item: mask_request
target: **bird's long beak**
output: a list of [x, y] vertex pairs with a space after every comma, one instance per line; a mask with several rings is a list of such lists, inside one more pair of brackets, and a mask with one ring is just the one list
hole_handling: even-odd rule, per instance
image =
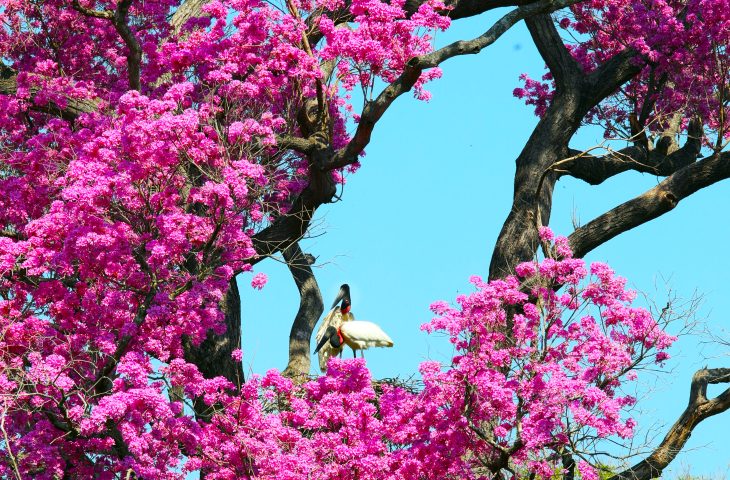
[[350, 304], [350, 288], [348, 284], [343, 284], [340, 289], [337, 296], [334, 301], [331, 308], [333, 308], [339, 304], [342, 300], [347, 299], [347, 303]]

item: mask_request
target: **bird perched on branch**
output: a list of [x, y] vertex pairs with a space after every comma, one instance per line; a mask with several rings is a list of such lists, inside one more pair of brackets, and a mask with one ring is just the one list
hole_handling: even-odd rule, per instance
[[[316, 336], [318, 344], [314, 352], [319, 354], [320, 369], [324, 372], [326, 370], [327, 362], [331, 356], [341, 354], [345, 344], [353, 348], [353, 354], [356, 358], [356, 351], [366, 349], [370, 347], [392, 347], [394, 343], [390, 337], [375, 323], [366, 321], [356, 321], [350, 310], [351, 305], [349, 285], [343, 284], [331, 310], [325, 318]], [[341, 300], [343, 305], [336, 306]]]

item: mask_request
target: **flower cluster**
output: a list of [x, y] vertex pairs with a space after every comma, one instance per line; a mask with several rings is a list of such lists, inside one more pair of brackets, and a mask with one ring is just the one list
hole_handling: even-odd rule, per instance
[[[215, 0], [205, 3], [201, 14], [177, 26], [168, 22], [179, 1], [5, 0], [0, 8], [0, 55], [15, 91], [0, 95], [0, 423], [0, 477], [42, 478], [181, 478], [198, 469], [211, 479], [266, 478], [477, 478], [482, 464], [495, 466], [507, 451], [510, 464], [545, 477], [554, 466], [551, 454], [590, 436], [630, 436], [633, 424], [621, 414], [634, 400], [620, 393], [622, 379], [651, 354], [662, 360], [670, 340], [645, 311], [631, 306], [631, 295], [606, 266], [593, 265], [590, 280], [582, 261], [571, 258], [564, 240], [554, 240], [563, 259], [519, 265], [516, 277], [488, 283], [475, 277], [476, 293], [458, 298], [459, 308], [434, 304], [438, 316], [426, 329], [447, 331], [458, 352], [451, 365], [422, 364], [423, 390], [415, 392], [384, 384], [375, 390], [363, 360], [330, 362], [328, 375], [298, 386], [274, 371], [238, 386], [221, 377], [207, 379], [185, 353], [225, 327], [221, 306], [233, 275], [252, 270], [255, 235], [291, 208], [292, 199], [307, 186], [311, 167], [304, 156], [281, 146], [282, 136], [308, 137], [307, 108], [316, 99], [321, 129], [333, 149], [346, 145], [347, 89], [395, 79], [411, 57], [431, 50], [427, 31], [448, 27], [442, 2], [428, 0], [406, 15], [406, 1], [292, 0], [281, 6], [259, 0]], [[427, 98], [422, 85], [439, 73], [427, 70], [416, 85], [416, 96]], [[258, 273], [251, 281], [252, 288], [264, 288], [266, 276]], [[240, 364], [243, 352], [233, 349], [231, 360]]]
[[[255, 256], [253, 236], [291, 209], [293, 199], [309, 184], [310, 165], [306, 156], [281, 146], [280, 137], [309, 137], [302, 114], [314, 99], [327, 112], [314, 112], [331, 148], [341, 148], [350, 140], [344, 125], [348, 114], [342, 84], [352, 87], [350, 69], [327, 74], [327, 65], [339, 64], [389, 80], [400, 73], [409, 57], [431, 50], [427, 31], [448, 26], [438, 1], [425, 2], [414, 15], [405, 16], [403, 2], [378, 13], [380, 2], [292, 1], [277, 5], [259, 0], [213, 0], [187, 21], [173, 22], [181, 1], [51, 0], [40, 2], [5, 0], [0, 7], [3, 91], [0, 95], [0, 415], [5, 436], [0, 441], [0, 477], [62, 478], [124, 478], [131, 472], [142, 478], [180, 478], [183, 470], [205, 469], [214, 478], [236, 478], [286, 470], [298, 455], [284, 446], [295, 433], [306, 439], [306, 424], [271, 415], [269, 402], [255, 403], [263, 390], [279, 388], [254, 378], [239, 392], [224, 378], [205, 379], [185, 355], [211, 332], [221, 334], [226, 328], [221, 306], [234, 274], [250, 271]], [[211, 407], [211, 423], [196, 422], [180, 399]], [[319, 44], [307, 37], [329, 19], [331, 28]], [[253, 429], [278, 422], [285, 428], [256, 436]], [[262, 289], [268, 278], [259, 272], [251, 281], [252, 288]], [[263, 456], [279, 450], [278, 464], [263, 465]], [[241, 363], [242, 353], [235, 349], [231, 361]], [[426, 71], [418, 87], [435, 75]], [[244, 422], [241, 412], [252, 412]]]

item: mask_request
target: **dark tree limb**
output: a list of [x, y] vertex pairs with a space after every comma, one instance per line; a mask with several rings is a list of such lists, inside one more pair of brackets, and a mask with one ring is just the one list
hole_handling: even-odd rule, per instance
[[691, 435], [693, 430], [699, 423], [708, 418], [730, 409], [730, 387], [713, 399], [707, 399], [707, 384], [717, 384], [730, 383], [730, 368], [717, 368], [715, 369], [702, 369], [697, 371], [692, 378], [688, 405], [657, 448], [645, 459], [628, 469], [611, 477], [609, 480], [648, 480], [660, 477], [663, 471], [674, 459], [684, 446]]
[[[223, 376], [232, 383], [238, 391], [244, 381], [242, 363], [233, 359], [232, 352], [241, 347], [241, 319], [240, 298], [235, 276], [230, 281], [229, 288], [220, 306], [225, 316], [226, 331], [221, 335], [215, 335], [212, 331], [208, 331], [207, 337], [200, 345], [196, 346], [187, 337], [183, 339], [183, 343], [185, 360], [196, 365], [202, 375], [206, 378], [213, 378], [217, 376]], [[210, 418], [211, 410], [200, 398], [195, 398], [194, 407], [197, 417], [206, 420]]]
[[[534, 0], [452, 0], [444, 2], [450, 9], [446, 14], [453, 20], [466, 18], [478, 15], [497, 8], [516, 6], [526, 6], [535, 3]], [[414, 5], [413, 12], [417, 11], [418, 7], [426, 1], [418, 1], [406, 2], [406, 10], [410, 12], [412, 10], [408, 7], [412, 4]]]
[[138, 40], [129, 27], [127, 20], [129, 9], [133, 0], [123, 0], [118, 3], [114, 16], [113, 24], [129, 50], [127, 57], [128, 77], [130, 89], [133, 90], [141, 91], [141, 72], [142, 50]]
[[574, 253], [577, 257], [582, 257], [593, 249], [620, 234], [660, 216], [674, 208], [683, 199], [703, 188], [730, 177], [730, 152], [724, 152], [706, 158], [678, 170], [656, 186], [635, 198], [614, 208], [574, 231], [568, 238]]
[[282, 253], [296, 284], [300, 297], [300, 305], [292, 326], [289, 338], [289, 359], [288, 364], [283, 374], [292, 377], [301, 377], [309, 374], [311, 364], [310, 355], [310, 346], [312, 333], [317, 322], [324, 310], [324, 306], [321, 292], [311, 267], [315, 259], [310, 255], [302, 252], [298, 242], [297, 242], [284, 249]]
[[248, 262], [253, 265], [264, 259], [288, 248], [304, 236], [316, 210], [320, 205], [330, 202], [336, 193], [336, 186], [329, 171], [323, 171], [318, 167], [321, 155], [328, 155], [328, 150], [313, 152], [310, 168], [310, 183], [298, 196], [288, 213], [276, 219], [271, 225], [254, 235], [253, 244], [258, 256]]
[[637, 52], [630, 48], [628, 48], [623, 51], [615, 55], [587, 76], [588, 87], [583, 91], [583, 101], [590, 105], [589, 109], [596, 105], [601, 101], [615, 92], [622, 85], [638, 74], [641, 70], [643, 63]]
[[615, 175], [631, 170], [666, 177], [695, 162], [701, 150], [702, 127], [701, 120], [693, 119], [689, 124], [687, 141], [683, 147], [675, 150], [668, 145], [675, 140], [666, 136], [661, 138], [656, 149], [648, 150], [641, 146], [631, 146], [618, 151], [612, 152], [604, 156], [595, 156], [574, 150], [569, 151], [571, 158], [555, 163], [555, 169], [560, 176], [567, 175], [583, 180], [592, 185], [596, 185]]
[[141, 69], [142, 51], [138, 40], [132, 32], [127, 22], [127, 17], [131, 6], [132, 0], [122, 0], [118, 2], [115, 10], [98, 10], [81, 6], [78, 0], [73, 0], [72, 4], [73, 8], [84, 16], [109, 20], [113, 25], [128, 49], [127, 58], [128, 78], [130, 90], [141, 91], [141, 79], [140, 75]]
[[563, 0], [551, 1], [546, 0], [526, 5], [511, 11], [496, 22], [481, 36], [467, 41], [458, 41], [433, 52], [411, 59], [408, 63], [403, 73], [380, 93], [375, 100], [368, 102], [362, 112], [360, 121], [353, 137], [346, 147], [339, 150], [323, 165], [324, 169], [330, 170], [343, 167], [354, 163], [359, 155], [369, 143], [373, 129], [385, 112], [399, 96], [411, 90], [424, 70], [438, 66], [443, 62], [453, 57], [470, 54], [476, 54], [496, 41], [501, 35], [518, 22], [531, 16], [553, 11], [576, 3], [580, 0]]
[[549, 14], [541, 14], [526, 19], [525, 22], [534, 41], [543, 59], [547, 65], [555, 81], [557, 90], [563, 90], [567, 88], [574, 88], [585, 76], [582, 67], [572, 56], [566, 47], [557, 30], [553, 20]]
[[[447, 8], [440, 13], [454, 20], [467, 18], [479, 15], [498, 8], [509, 7], [522, 7], [541, 2], [533, 0], [447, 0], [443, 2]], [[308, 28], [308, 39], [312, 45], [316, 45], [323, 37], [317, 26], [320, 15], [311, 15], [305, 21]], [[351, 2], [347, 0], [343, 8], [333, 12], [326, 13], [336, 24], [351, 22], [353, 18], [349, 10]], [[410, 18], [427, 0], [406, 0], [403, 8], [406, 14], [405, 18]], [[383, 0], [384, 4], [390, 2], [387, 0]]]
[[[581, 125], [581, 121], [589, 111], [614, 92], [624, 83], [640, 72], [639, 62], [641, 58], [630, 48], [615, 55], [588, 75], [570, 81], [570, 88], [557, 90], [548, 107], [516, 161], [517, 167], [515, 177], [513, 202], [512, 207], [499, 235], [489, 267], [489, 279], [496, 279], [512, 274], [514, 266], [521, 262], [532, 260], [540, 243], [538, 237], [538, 225], [548, 225], [552, 206], [552, 196], [557, 176], [554, 165], [562, 159], [570, 158], [568, 145], [570, 140]], [[539, 35], [537, 41], [545, 41], [544, 35]], [[562, 55], [548, 49], [549, 55]]]

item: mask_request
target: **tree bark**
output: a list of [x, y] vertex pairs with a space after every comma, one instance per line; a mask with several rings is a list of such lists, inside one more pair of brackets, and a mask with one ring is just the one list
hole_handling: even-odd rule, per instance
[[[225, 316], [226, 331], [221, 335], [215, 335], [212, 331], [208, 331], [208, 336], [200, 345], [196, 346], [187, 338], [184, 339], [185, 360], [196, 365], [205, 378], [212, 378], [218, 376], [223, 376], [235, 385], [237, 391], [245, 380], [241, 362], [233, 360], [232, 352], [241, 347], [241, 305], [239, 293], [235, 277], [230, 280], [229, 289], [221, 303], [221, 308]], [[211, 414], [210, 407], [205, 405], [201, 398], [196, 398], [193, 403], [198, 418], [209, 419]]]
[[314, 257], [303, 253], [298, 243], [294, 243], [282, 253], [287, 263], [300, 295], [300, 305], [292, 326], [289, 338], [289, 362], [282, 374], [296, 378], [303, 378], [309, 374], [311, 363], [310, 349], [311, 337], [315, 326], [324, 309], [322, 295], [310, 265], [314, 263]]
[[549, 14], [531, 16], [526, 21], [532, 37], [556, 82], [554, 95], [546, 112], [539, 122], [517, 160], [512, 207], [499, 235], [489, 267], [489, 279], [495, 279], [510, 275], [517, 264], [534, 258], [539, 245], [538, 226], [548, 224], [551, 212], [553, 191], [557, 176], [552, 170], [553, 165], [569, 156], [569, 142], [580, 126], [582, 120], [589, 111], [640, 71], [635, 52], [628, 49], [616, 55], [587, 75], [572, 58], [559, 35]]

